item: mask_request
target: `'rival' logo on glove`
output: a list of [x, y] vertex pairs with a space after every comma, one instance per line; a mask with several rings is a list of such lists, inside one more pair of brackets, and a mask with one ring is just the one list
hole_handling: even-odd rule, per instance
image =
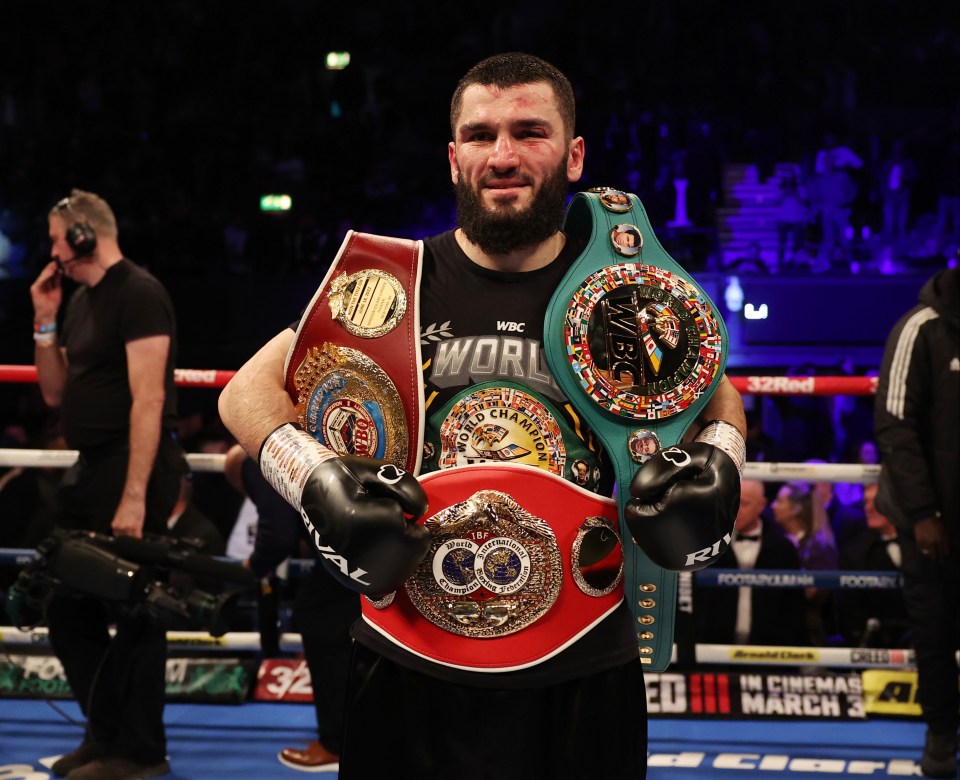
[[687, 555], [686, 560], [685, 567], [689, 567], [697, 563], [708, 563], [715, 558], [730, 545], [732, 538], [729, 532], [711, 546]]
[[350, 563], [346, 558], [339, 554], [331, 547], [324, 545], [319, 534], [314, 527], [307, 513], [301, 508], [300, 513], [306, 527], [320, 555], [339, 569], [343, 575], [359, 583], [371, 587], [371, 583], [362, 578], [369, 572], [359, 567], [350, 572]]

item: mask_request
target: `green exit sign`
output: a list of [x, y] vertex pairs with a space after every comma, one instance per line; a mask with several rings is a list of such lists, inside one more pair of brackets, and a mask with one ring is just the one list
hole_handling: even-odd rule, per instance
[[292, 199], [290, 195], [284, 194], [267, 194], [260, 197], [260, 210], [266, 212], [281, 212], [290, 211], [292, 204]]

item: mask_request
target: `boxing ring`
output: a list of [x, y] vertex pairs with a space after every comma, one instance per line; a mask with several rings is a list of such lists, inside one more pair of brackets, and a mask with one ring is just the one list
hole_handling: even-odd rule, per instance
[[[654, 780], [705, 778], [802, 777], [918, 777], [924, 730], [915, 701], [916, 679], [912, 653], [908, 648], [770, 647], [697, 644], [678, 640], [672, 666], [664, 673], [647, 675], [650, 749], [648, 777]], [[281, 633], [278, 643], [284, 658], [256, 660], [262, 649], [259, 631], [234, 631], [217, 638], [203, 632], [169, 631], [168, 701], [165, 716], [173, 778], [203, 780], [292, 777], [299, 773], [276, 762], [278, 749], [314, 740], [316, 726], [306, 665], [295, 656], [301, 647], [299, 634]], [[76, 746], [82, 736], [82, 715], [66, 690], [59, 665], [49, 648], [45, 629], [0, 626], [0, 780], [46, 780], [53, 759]], [[680, 599], [696, 584], [717, 587], [898, 588], [897, 573], [848, 571], [818, 572], [710, 569], [681, 576]], [[751, 395], [873, 395], [876, 377], [750, 377], [730, 377], [740, 393]], [[880, 467], [851, 464], [747, 462], [743, 477], [766, 482], [801, 481], [865, 483], [876, 481]], [[69, 468], [78, 453], [66, 450], [0, 449], [0, 468]], [[171, 685], [209, 668], [211, 689], [246, 672], [250, 684], [230, 697], [170, 695]], [[181, 387], [220, 388], [234, 375], [231, 371], [176, 369], [176, 382]], [[193, 471], [223, 472], [224, 455], [187, 453]], [[0, 366], [0, 382], [35, 382], [37, 373], [32, 366]], [[23, 567], [37, 555], [33, 550], [0, 549], [0, 567]], [[298, 576], [312, 562], [292, 560], [288, 576]]]

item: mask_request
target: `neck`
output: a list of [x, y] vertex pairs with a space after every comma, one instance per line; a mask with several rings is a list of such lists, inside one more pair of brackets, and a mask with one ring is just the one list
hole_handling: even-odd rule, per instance
[[486, 253], [478, 246], [467, 239], [462, 230], [458, 228], [455, 233], [457, 243], [471, 261], [482, 267], [494, 270], [512, 272], [528, 272], [547, 266], [559, 255], [565, 245], [566, 237], [560, 230], [536, 246], [501, 255], [494, 255]]
[[800, 523], [788, 518], [788, 519], [780, 521], [781, 526], [786, 533], [797, 536], [803, 536], [803, 529]]
[[762, 529], [762, 523], [758, 521], [749, 526], [735, 530], [737, 534], [743, 536], [743, 535], [752, 536], [759, 534]]
[[86, 277], [82, 283], [90, 287], [96, 286], [103, 278], [108, 270], [123, 259], [123, 255], [118, 248], [109, 248], [102, 250], [98, 249], [87, 269]]

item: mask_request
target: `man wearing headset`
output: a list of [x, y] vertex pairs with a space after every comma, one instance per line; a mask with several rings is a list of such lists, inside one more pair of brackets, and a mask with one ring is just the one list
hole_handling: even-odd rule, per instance
[[[47, 405], [58, 409], [67, 446], [80, 452], [78, 462], [67, 471], [59, 488], [57, 526], [139, 538], [145, 533], [166, 533], [166, 520], [176, 502], [186, 463], [172, 430], [177, 409], [173, 373], [176, 350], [175, 314], [170, 298], [159, 280], [123, 256], [118, 244], [116, 219], [108, 203], [96, 194], [75, 189], [52, 208], [48, 216], [51, 258], [30, 289], [34, 312], [35, 359], [41, 392]], [[163, 721], [166, 651], [165, 631], [145, 617], [113, 613], [96, 597], [57, 594], [46, 610], [51, 643], [88, 723], [82, 744], [52, 765], [53, 774], [73, 780], [115, 780], [161, 776], [169, 771]], [[60, 317], [64, 276], [78, 284]], [[112, 623], [117, 629], [113, 640], [108, 631]]]

